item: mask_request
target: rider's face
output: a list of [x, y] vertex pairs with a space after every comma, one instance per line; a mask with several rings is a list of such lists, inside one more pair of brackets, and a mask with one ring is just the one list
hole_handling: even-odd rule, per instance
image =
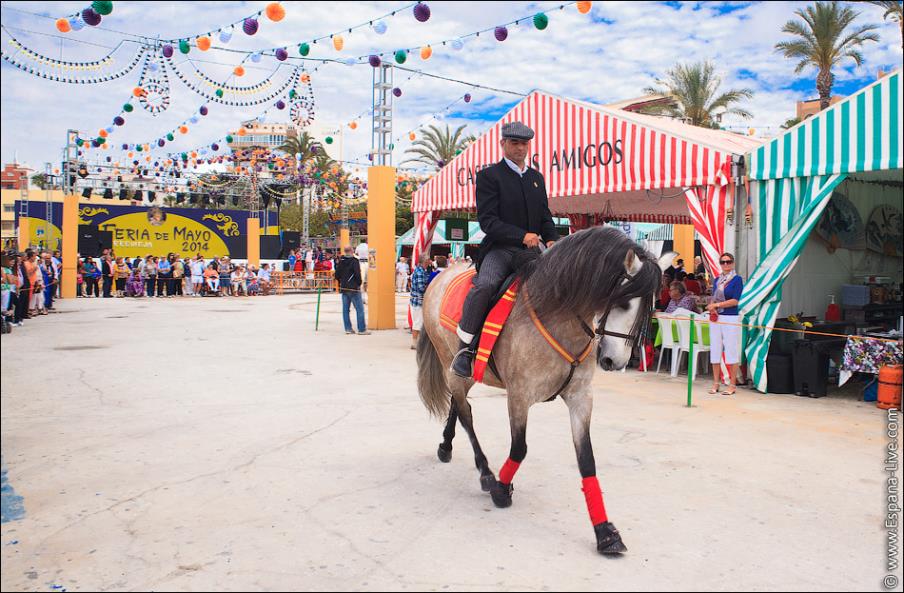
[[529, 148], [529, 141], [506, 138], [501, 141], [501, 143], [505, 157], [517, 164], [523, 164], [526, 158]]

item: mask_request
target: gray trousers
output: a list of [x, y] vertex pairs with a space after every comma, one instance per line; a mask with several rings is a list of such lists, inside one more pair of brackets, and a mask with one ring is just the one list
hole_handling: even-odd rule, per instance
[[504, 281], [513, 271], [511, 266], [514, 255], [522, 249], [515, 247], [498, 247], [491, 250], [482, 260], [479, 271], [469, 292], [463, 304], [463, 312], [459, 325], [459, 329], [469, 334], [477, 334], [480, 330], [487, 314], [491, 299], [498, 291]]

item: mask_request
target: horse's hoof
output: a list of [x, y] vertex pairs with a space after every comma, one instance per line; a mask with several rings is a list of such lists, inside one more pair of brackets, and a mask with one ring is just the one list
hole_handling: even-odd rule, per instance
[[513, 486], [510, 484], [507, 485], [503, 484], [497, 480], [490, 488], [490, 494], [495, 505], [499, 508], [506, 508], [511, 506], [512, 502], [512, 498]]
[[605, 522], [594, 526], [597, 542], [597, 548], [598, 552], [604, 555], [615, 555], [627, 552], [627, 548], [622, 541], [619, 532], [611, 522]]
[[491, 473], [480, 477], [480, 481], [481, 487], [483, 492], [490, 492], [493, 486], [496, 482], [495, 476]]
[[441, 443], [437, 450], [437, 455], [440, 461], [444, 463], [450, 463], [452, 456], [452, 451], [451, 446], [449, 449], [445, 449]]

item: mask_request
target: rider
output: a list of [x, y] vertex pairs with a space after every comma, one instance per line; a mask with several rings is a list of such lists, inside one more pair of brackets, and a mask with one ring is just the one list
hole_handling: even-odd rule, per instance
[[462, 377], [472, 377], [472, 363], [477, 345], [475, 337], [483, 323], [491, 300], [512, 270], [512, 259], [519, 250], [538, 247], [542, 238], [549, 247], [559, 238], [549, 209], [544, 177], [541, 173], [529, 167], [527, 161], [529, 142], [534, 136], [534, 131], [523, 123], [515, 121], [504, 124], [501, 129], [503, 160], [478, 172], [476, 179], [476, 200], [479, 224], [485, 235], [481, 243], [477, 261], [478, 273], [464, 303], [462, 316], [457, 329], [460, 340], [459, 350], [452, 362], [452, 371]]

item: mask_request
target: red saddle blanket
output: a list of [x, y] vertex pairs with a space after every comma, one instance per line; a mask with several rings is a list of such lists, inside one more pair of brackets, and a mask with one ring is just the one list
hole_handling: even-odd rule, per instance
[[[482, 382], [492, 350], [514, 305], [519, 285], [521, 279], [516, 279], [490, 311], [484, 323], [480, 337], [473, 367], [473, 377], [475, 381]], [[442, 297], [440, 315], [441, 325], [450, 331], [455, 332], [462, 315], [464, 301], [473, 284], [473, 279], [476, 275], [476, 271], [471, 268], [460, 274], [452, 280]]]

